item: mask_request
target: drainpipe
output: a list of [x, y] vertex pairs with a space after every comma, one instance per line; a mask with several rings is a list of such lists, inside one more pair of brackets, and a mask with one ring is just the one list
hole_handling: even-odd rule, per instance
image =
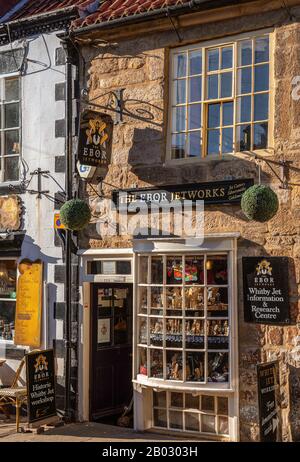
[[[65, 313], [65, 407], [65, 413], [64, 418], [66, 422], [72, 421], [74, 414], [71, 404], [71, 370], [72, 348], [72, 326], [71, 321], [72, 299], [72, 290], [71, 247], [71, 231], [66, 229], [65, 240], [65, 285], [64, 289], [65, 295], [65, 304], [66, 308]], [[65, 51], [66, 60], [65, 65], [66, 84], [65, 107], [65, 180], [66, 201], [72, 199], [72, 126], [72, 65], [73, 63], [70, 50], [70, 45], [67, 38], [61, 42]]]

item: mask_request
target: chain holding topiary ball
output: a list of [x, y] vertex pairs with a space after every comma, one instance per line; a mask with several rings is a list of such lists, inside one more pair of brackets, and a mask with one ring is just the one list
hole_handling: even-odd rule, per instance
[[248, 219], [263, 223], [269, 220], [274, 217], [277, 212], [279, 207], [279, 203], [278, 198], [276, 194], [269, 186], [263, 185], [254, 185], [247, 189], [242, 196], [241, 203], [241, 207], [244, 213]]
[[87, 226], [90, 221], [91, 217], [91, 212], [88, 204], [84, 201], [80, 199], [71, 199], [63, 204], [60, 210], [60, 218], [63, 225], [68, 229], [73, 231], [77, 231], [81, 230]]

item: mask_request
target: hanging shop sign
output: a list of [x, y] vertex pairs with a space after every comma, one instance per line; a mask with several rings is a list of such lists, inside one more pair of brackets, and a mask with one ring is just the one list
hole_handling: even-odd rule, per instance
[[112, 123], [111, 119], [108, 115], [86, 110], [81, 116], [79, 137], [78, 146], [78, 159], [80, 163], [85, 166], [98, 167], [106, 167], [110, 164], [111, 156]]
[[127, 205], [131, 203], [138, 203], [143, 202], [149, 205], [152, 203], [159, 204], [165, 202], [169, 202], [177, 200], [188, 200], [194, 202], [198, 200], [203, 200], [205, 204], [232, 204], [240, 203], [242, 195], [248, 188], [254, 184], [253, 179], [240, 179], [236, 180], [212, 182], [196, 184], [174, 185], [164, 186], [161, 188], [156, 188], [130, 189], [113, 192], [113, 200], [119, 207]]
[[41, 319], [42, 299], [43, 277], [43, 263], [39, 260], [32, 262], [29, 260], [25, 259], [20, 262], [18, 267], [20, 275], [18, 279], [17, 288], [17, 295], [15, 321], [15, 332], [14, 343], [17, 345], [31, 346], [32, 347], [39, 348], [41, 344]]
[[96, 169], [96, 167], [94, 167], [87, 165], [85, 165], [81, 164], [78, 160], [77, 165], [77, 169], [80, 177], [86, 179], [92, 178], [95, 173]]
[[28, 402], [28, 421], [31, 423], [46, 419], [57, 415], [56, 411], [55, 390], [55, 379], [54, 356], [53, 349], [48, 349], [30, 353], [26, 355], [26, 370], [27, 378], [26, 382]]
[[21, 225], [21, 218], [22, 210], [21, 201], [19, 197], [15, 195], [10, 196], [4, 196], [0, 197], [0, 230], [19, 230]]
[[281, 441], [280, 428], [280, 415], [278, 403], [279, 383], [279, 365], [278, 361], [267, 363], [257, 365], [258, 392], [259, 414], [260, 438], [261, 442], [277, 442]]
[[244, 318], [246, 322], [250, 322], [270, 324], [288, 324], [290, 321], [289, 298], [288, 279], [288, 257], [261, 257], [245, 257], [242, 259], [243, 271], [244, 311]]

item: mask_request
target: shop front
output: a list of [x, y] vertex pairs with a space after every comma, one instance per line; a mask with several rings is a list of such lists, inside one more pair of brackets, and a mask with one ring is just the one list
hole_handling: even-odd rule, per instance
[[83, 393], [82, 410], [87, 419], [98, 420], [105, 416], [118, 414], [134, 400], [134, 428], [140, 431], [179, 432], [183, 434], [216, 439], [237, 440], [238, 430], [237, 331], [237, 296], [236, 267], [238, 233], [228, 234], [207, 236], [201, 244], [188, 245], [184, 239], [135, 239], [132, 249], [86, 250], [82, 254], [83, 306], [83, 366], [82, 379]]

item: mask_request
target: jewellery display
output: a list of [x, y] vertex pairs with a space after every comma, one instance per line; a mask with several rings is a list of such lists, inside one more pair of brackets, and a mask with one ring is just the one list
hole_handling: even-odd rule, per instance
[[167, 309], [170, 310], [182, 310], [182, 288], [178, 287], [174, 287], [176, 288], [168, 288], [167, 291]]
[[213, 320], [211, 321], [207, 321], [208, 348], [209, 349], [228, 349], [229, 346], [228, 341], [229, 329], [228, 320]]
[[218, 352], [214, 353], [208, 353], [208, 382], [228, 382], [228, 353]]
[[162, 350], [157, 350], [154, 349], [150, 350], [150, 360], [151, 368], [150, 366], [151, 373], [151, 377], [156, 378], [163, 378], [163, 354]]
[[151, 318], [150, 321], [150, 344], [154, 346], [162, 346], [163, 340], [163, 320], [161, 319], [155, 319]]
[[182, 348], [182, 320], [176, 319], [167, 319], [166, 322], [166, 347]]
[[209, 287], [207, 289], [207, 305], [208, 315], [213, 316], [226, 316], [228, 311], [228, 297], [227, 288]]
[[188, 289], [186, 289], [185, 294], [185, 306], [186, 310], [195, 310], [200, 309], [204, 310], [204, 289], [199, 287], [191, 287]]
[[140, 320], [139, 335], [139, 343], [142, 344], [147, 344], [147, 322], [146, 320], [142, 320], [141, 322]]
[[204, 381], [204, 354], [202, 354], [191, 352], [193, 353], [187, 353], [186, 360], [186, 380], [189, 381]]

